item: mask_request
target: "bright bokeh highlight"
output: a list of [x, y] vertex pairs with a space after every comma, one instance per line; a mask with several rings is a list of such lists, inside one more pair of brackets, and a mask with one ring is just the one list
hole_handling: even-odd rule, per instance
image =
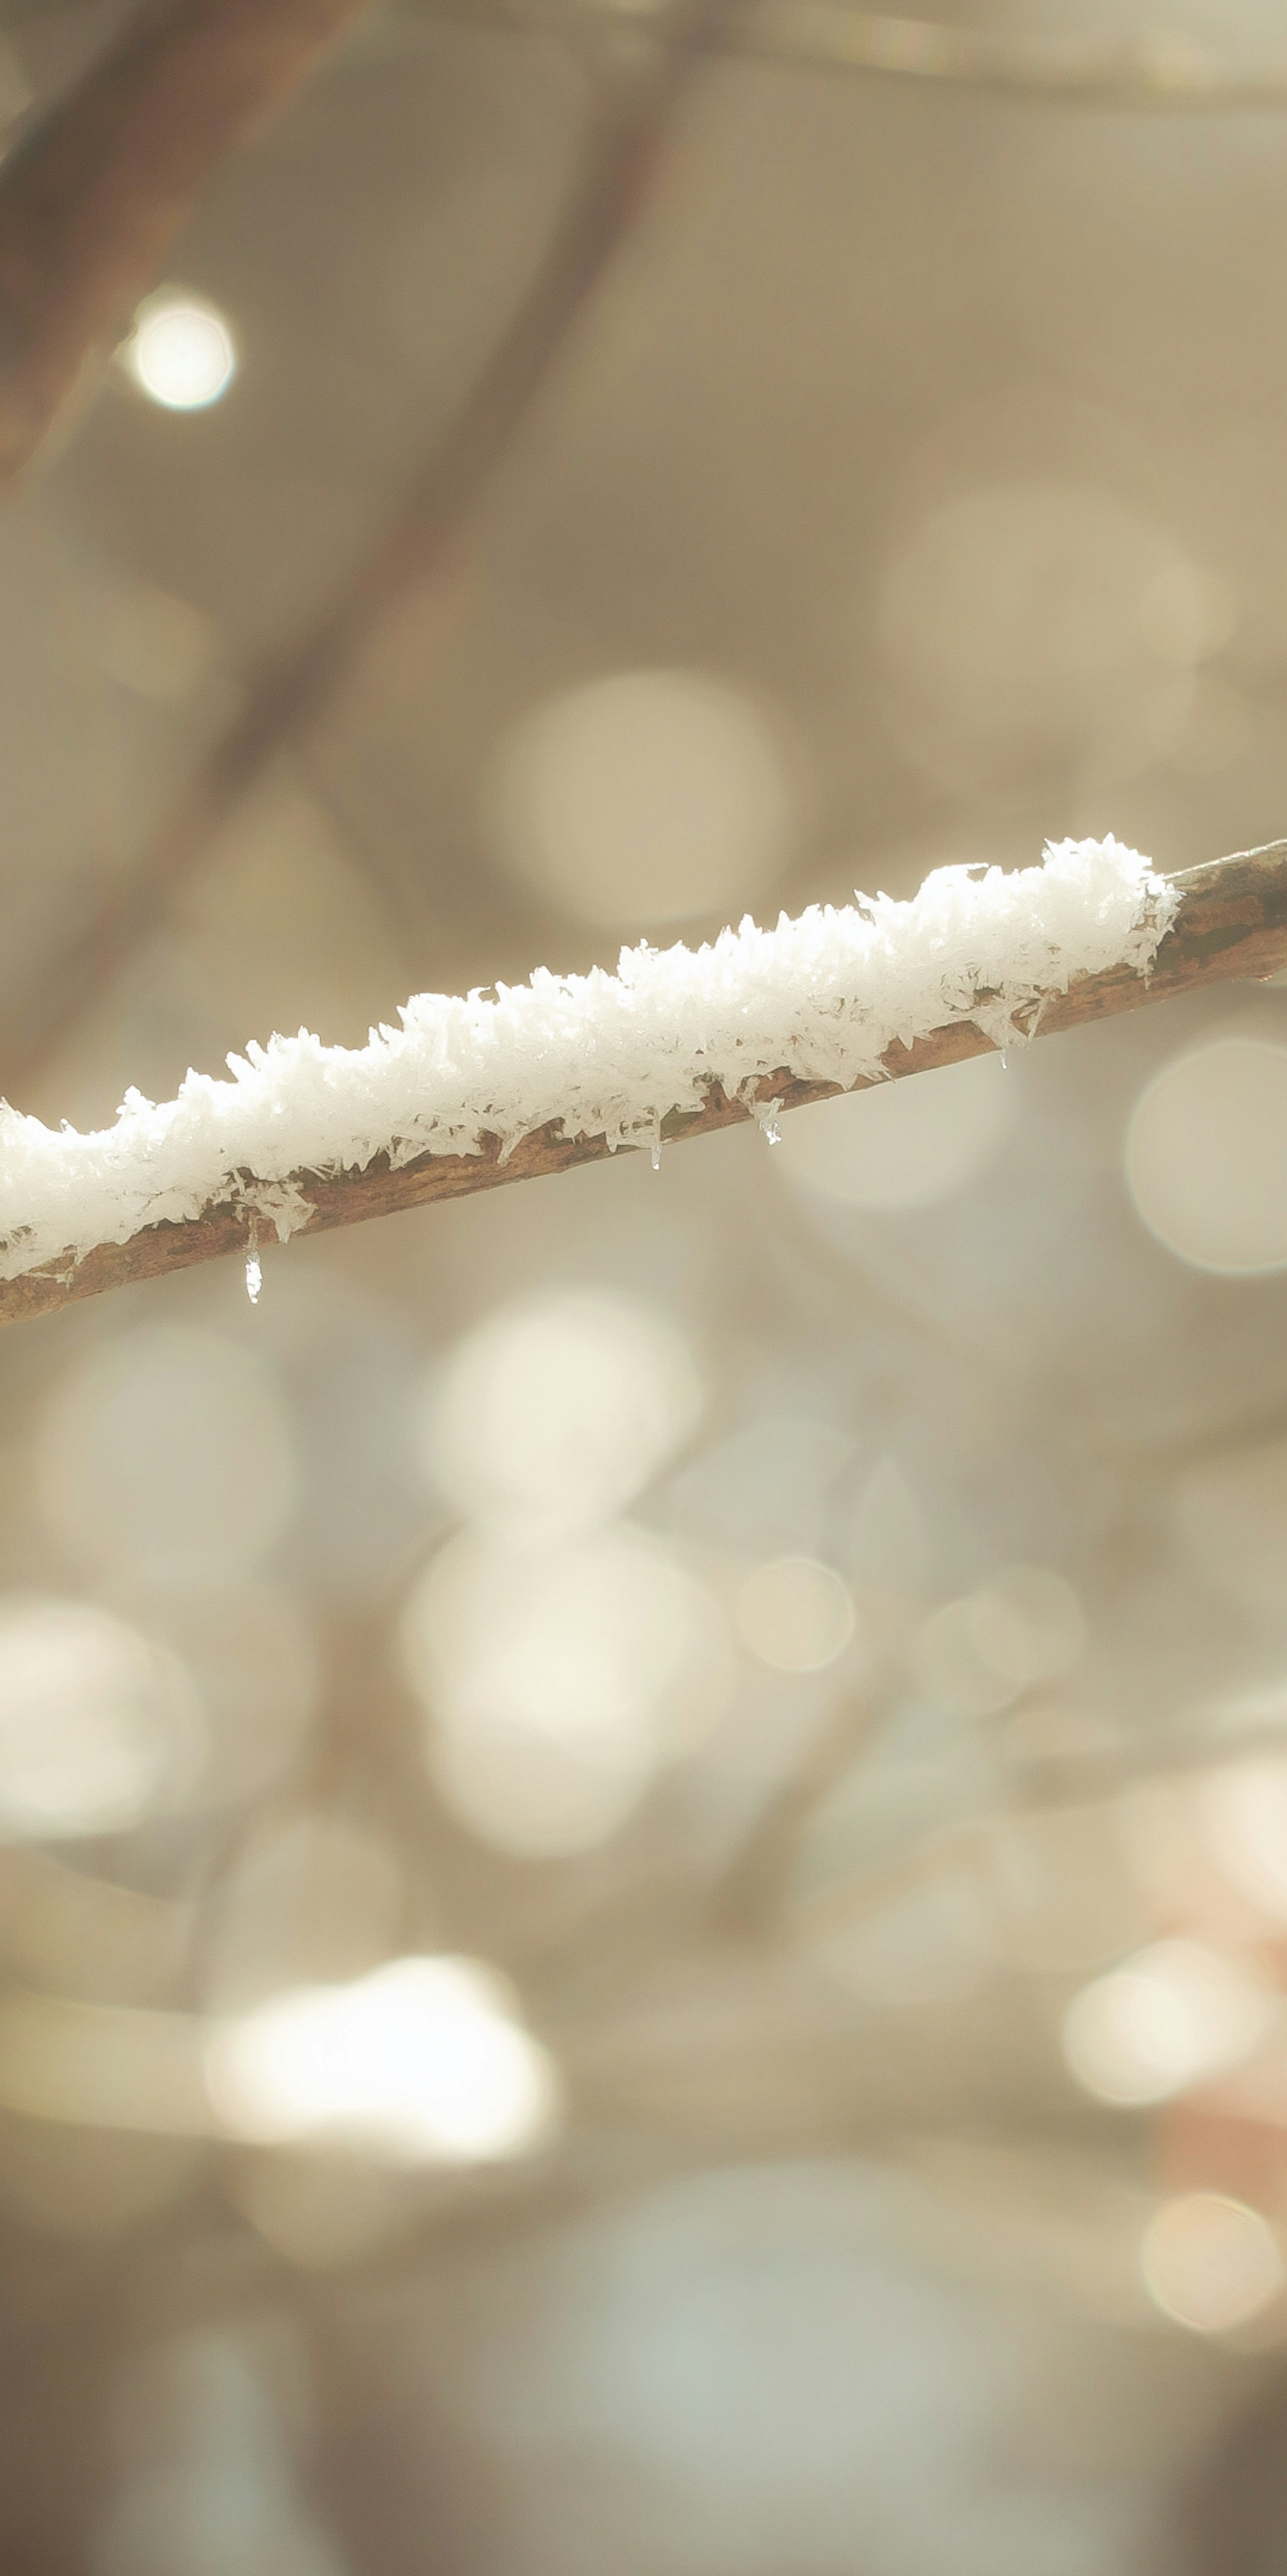
[[425, 1744], [442, 1795], [470, 1827], [500, 1848], [535, 1858], [587, 1849], [618, 1829], [663, 1766], [699, 1742], [724, 1709], [731, 1682], [731, 1660], [721, 1616], [706, 1586], [655, 1539], [624, 1524], [560, 1547], [505, 1547], [464, 1533], [440, 1552], [407, 1600], [401, 1631], [404, 1670], [430, 1722]]
[[736, 1627], [742, 1642], [761, 1662], [784, 1672], [805, 1673], [826, 1668], [844, 1652], [855, 1632], [854, 1606], [848, 1587], [832, 1567], [805, 1556], [783, 1556], [757, 1568], [743, 1583], [736, 1602]]
[[1275, 1921], [1287, 1922], [1287, 1759], [1272, 1756], [1225, 1766], [1209, 1774], [1199, 1787], [1200, 1814], [1213, 1855], [1226, 1878]]
[[37, 1840], [78, 1838], [125, 1830], [175, 1798], [201, 1761], [204, 1745], [200, 1715], [188, 1678], [176, 1659], [159, 1651], [120, 1618], [87, 1603], [37, 1599], [0, 1604], [0, 1834]]
[[645, 669], [596, 680], [545, 702], [520, 721], [498, 747], [484, 791], [484, 828], [504, 867], [543, 899], [580, 918], [614, 929], [680, 920], [708, 911], [733, 912], [770, 886], [788, 859], [797, 824], [797, 789], [773, 726], [749, 695], [704, 671]]
[[1141, 1220], [1169, 1251], [1199, 1270], [1231, 1276], [1256, 1276], [1287, 1266], [1287, 1047], [1258, 1037], [1229, 1035], [1177, 1057], [1157, 1074], [1142, 1093], [1130, 1118], [1125, 1147], [1126, 1182]]
[[207, 2082], [216, 2112], [232, 2135], [267, 2144], [309, 2139], [360, 2150], [394, 2163], [460, 2163], [509, 2157], [529, 2151], [550, 2133], [557, 2114], [558, 2086], [550, 2056], [519, 2024], [503, 1980], [473, 1961], [446, 1957], [401, 1958], [350, 1984], [288, 1992], [216, 2033], [207, 2052]]
[[427, 1400], [422, 1443], [429, 1477], [461, 1516], [516, 1533], [574, 1532], [600, 1524], [625, 1508], [688, 1437], [700, 1416], [704, 1391], [691, 1351], [677, 1328], [658, 1311], [616, 1291], [585, 1289], [500, 1309], [459, 1345]]
[[1156, 1942], [1081, 1990], [1069, 2006], [1063, 2025], [1063, 2049], [1071, 2071], [1085, 2090], [1101, 2100], [1127, 2107], [1166, 2101], [1238, 2064], [1266, 2037], [1275, 2017], [1275, 1998], [1244, 1965], [1187, 1939]]
[[216, 307], [201, 299], [162, 289], [141, 306], [121, 356], [135, 383], [152, 401], [169, 410], [188, 411], [210, 407], [226, 392], [236, 372], [237, 358], [230, 327]]
[[1276, 2235], [1262, 2215], [1242, 2202], [1214, 2192], [1198, 2191], [1171, 2200], [1158, 2211], [1146, 2231], [1141, 2250], [1141, 2271], [1151, 2297], [1164, 2314], [1197, 2333], [1230, 2333], [1258, 2316], [1279, 2296], [1284, 2284], [1284, 2267]]

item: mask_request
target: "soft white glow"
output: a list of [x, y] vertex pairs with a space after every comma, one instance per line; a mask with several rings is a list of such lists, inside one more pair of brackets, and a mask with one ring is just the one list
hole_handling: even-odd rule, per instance
[[780, 1168], [806, 1190], [857, 1208], [903, 1209], [930, 1204], [963, 1187], [996, 1152], [1013, 1119], [1015, 1087], [997, 1056], [982, 1056], [899, 1081], [892, 1081], [802, 1109], [783, 1122]]
[[537, 1856], [587, 1848], [617, 1828], [663, 1764], [701, 1738], [726, 1704], [731, 1665], [722, 1623], [708, 1590], [655, 1540], [621, 1526], [570, 1546], [509, 1548], [463, 1535], [442, 1550], [408, 1599], [402, 1623], [403, 1659], [410, 1683], [432, 1721], [428, 1755], [442, 1793], [473, 1828], [501, 1848]]
[[569, 1738], [525, 1729], [479, 1712], [467, 1722], [448, 1716], [436, 1729], [427, 1750], [434, 1781], [448, 1808], [481, 1839], [516, 1857], [534, 1860], [566, 1857], [601, 1846], [623, 1827], [651, 1785], [657, 1765], [643, 1744], [610, 1737]]
[[1064, 2018], [1063, 2046], [1070, 2069], [1085, 2089], [1100, 2099], [1123, 2105], [1143, 2105], [1166, 2100], [1242, 2061], [1266, 2035], [1275, 2014], [1274, 1998], [1244, 1967], [1196, 1943], [1178, 1939], [1158, 1942], [1080, 1991]]
[[547, 2135], [557, 2112], [557, 2082], [550, 2057], [516, 2021], [504, 1982], [475, 1962], [455, 1958], [400, 1959], [351, 1984], [289, 1992], [216, 2034], [207, 2053], [207, 2081], [217, 2114], [234, 2135], [267, 2143], [313, 2138], [359, 2148], [393, 2162], [465, 2162], [506, 2157], [529, 2151]]
[[741, 1588], [736, 1605], [736, 1625], [743, 1642], [761, 1661], [782, 1671], [802, 1673], [821, 1669], [835, 1661], [849, 1643], [855, 1628], [854, 1606], [847, 1586], [833, 1568], [805, 1556], [787, 1556], [758, 1567]]
[[1231, 2332], [1263, 2312], [1284, 2288], [1284, 2268], [1278, 2242], [1268, 2223], [1257, 2211], [1236, 2200], [1211, 2192], [1194, 2192], [1165, 2203], [1149, 2224], [1141, 2249], [1141, 2269], [1148, 2292], [1162, 2312], [1197, 2333]]
[[1224, 1275], [1252, 1276], [1287, 1268], [1287, 1047], [1257, 1037], [1229, 1036], [1191, 1050], [1163, 1068], [1141, 1094], [1130, 1119], [1125, 1148], [1126, 1179], [1141, 1220], [1167, 1249], [1196, 1268]]
[[185, 411], [209, 407], [227, 391], [236, 371], [236, 353], [229, 326], [216, 307], [196, 298], [163, 289], [140, 306], [132, 333], [122, 353], [124, 363], [144, 394], [166, 409]]
[[193, 1693], [180, 1665], [114, 1616], [82, 1602], [17, 1600], [0, 1605], [0, 1832], [38, 1840], [81, 1837], [123, 1830], [175, 1795], [202, 1758], [202, 1732]]
[[1226, 1877], [1276, 1921], [1287, 1921], [1287, 1759], [1273, 1757], [1241, 1762], [1210, 1773], [1198, 1790], [1200, 1816], [1213, 1854]]
[[628, 672], [592, 682], [539, 706], [508, 735], [494, 757], [483, 808], [489, 836], [508, 870], [572, 914], [609, 927], [683, 920], [704, 911], [726, 911], [756, 898], [779, 872], [788, 855], [796, 820], [796, 789], [773, 730], [756, 705], [738, 689], [697, 670]]
[[433, 1481], [463, 1515], [519, 1530], [577, 1530], [607, 1520], [625, 1507], [689, 1435], [702, 1409], [702, 1386], [688, 1345], [664, 1315], [618, 1292], [582, 1290], [500, 1310], [458, 1347], [439, 1386], [431, 1390], [425, 1426], [426, 1461]]

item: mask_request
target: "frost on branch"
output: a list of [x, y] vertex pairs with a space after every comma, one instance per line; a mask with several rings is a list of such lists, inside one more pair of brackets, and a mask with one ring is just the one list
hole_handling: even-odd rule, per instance
[[309, 1222], [306, 1176], [362, 1170], [379, 1154], [398, 1167], [427, 1154], [475, 1156], [496, 1138], [503, 1154], [547, 1124], [568, 1137], [604, 1138], [610, 1146], [656, 1143], [668, 1115], [700, 1110], [712, 1086], [752, 1105], [765, 1078], [778, 1073], [844, 1088], [882, 1077], [884, 1052], [953, 1022], [972, 1021], [998, 1048], [1029, 1033], [1043, 996], [1065, 991], [1075, 977], [1122, 965], [1145, 977], [1177, 907], [1176, 891], [1144, 859], [1112, 839], [1048, 847], [1042, 866], [1009, 874], [954, 866], [932, 874], [910, 903], [881, 896], [845, 907], [816, 906], [765, 931], [748, 919], [701, 948], [625, 949], [615, 975], [560, 976], [538, 968], [526, 985], [463, 997], [416, 996], [360, 1050], [326, 1047], [306, 1030], [228, 1058], [231, 1081], [188, 1072], [175, 1100], [156, 1106], [131, 1089], [112, 1128], [96, 1133], [53, 1129], [0, 1103], [0, 1276], [11, 1279], [55, 1261], [72, 1264], [97, 1245], [125, 1243], [146, 1227], [230, 1204], [286, 1236]]

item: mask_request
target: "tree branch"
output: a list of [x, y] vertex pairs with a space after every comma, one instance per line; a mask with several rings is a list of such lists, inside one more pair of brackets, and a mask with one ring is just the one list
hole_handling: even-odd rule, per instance
[[[1212, 984], [1237, 979], [1263, 979], [1287, 966], [1287, 840], [1176, 875], [1180, 906], [1147, 983], [1127, 964], [1076, 979], [1067, 991], [1047, 996], [1038, 1010], [1034, 1034], [1049, 1035]], [[474, 1156], [428, 1155], [392, 1170], [381, 1155], [361, 1170], [292, 1176], [313, 1210], [303, 1231], [310, 1234], [379, 1217], [418, 1205], [603, 1160], [609, 1150], [602, 1137], [566, 1137], [553, 1122], [520, 1142], [503, 1162], [496, 1137]], [[107, 1289], [246, 1249], [247, 1209], [223, 1201], [192, 1221], [147, 1227], [123, 1245], [101, 1245], [73, 1266], [69, 1257], [0, 1285], [0, 1323], [31, 1317]], [[895, 1041], [883, 1059], [888, 1076], [897, 1078], [990, 1051], [992, 1043], [964, 1016], [942, 1026], [908, 1048]], [[668, 1117], [662, 1130], [668, 1144], [746, 1121], [755, 1110], [713, 1085], [701, 1110]], [[837, 1085], [797, 1080], [784, 1071], [761, 1081], [757, 1096], [789, 1109], [837, 1094]]]
[[0, 485], [26, 466], [92, 353], [120, 332], [210, 172], [266, 115], [286, 99], [326, 45], [371, 0], [146, 0], [117, 45], [16, 148], [0, 172]]
[[[803, 68], [850, 72], [1097, 108], [1221, 113], [1280, 112], [1287, 107], [1287, 65], [1239, 70], [1206, 49], [1165, 34], [1118, 42], [1050, 41], [855, 7], [850, 0], [751, 0], [713, 36], [718, 53], [779, 60]], [[422, 0], [422, 16], [478, 25], [561, 32], [616, 13], [617, 0]]]

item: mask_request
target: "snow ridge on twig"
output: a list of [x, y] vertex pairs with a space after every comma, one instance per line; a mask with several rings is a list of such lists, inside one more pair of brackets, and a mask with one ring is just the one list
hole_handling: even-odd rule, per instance
[[1029, 1034], [1044, 997], [1119, 964], [1145, 978], [1177, 907], [1176, 890], [1145, 859], [1112, 838], [1048, 846], [1042, 866], [1016, 872], [955, 866], [936, 871], [908, 903], [881, 895], [846, 907], [815, 906], [766, 930], [748, 918], [700, 948], [624, 949], [616, 974], [559, 975], [537, 968], [526, 985], [460, 997], [416, 996], [360, 1050], [325, 1046], [306, 1030], [228, 1058], [230, 1081], [189, 1071], [174, 1100], [157, 1106], [132, 1089], [109, 1130], [53, 1129], [0, 1103], [0, 1277], [13, 1278], [51, 1263], [72, 1264], [97, 1245], [125, 1243], [146, 1227], [230, 1203], [274, 1224], [281, 1240], [308, 1222], [307, 1176], [365, 1169], [381, 1153], [396, 1167], [428, 1154], [474, 1156], [498, 1138], [502, 1153], [546, 1125], [615, 1146], [656, 1143], [668, 1116], [700, 1110], [713, 1084], [749, 1104], [772, 1074], [846, 1087], [882, 1078], [885, 1051], [955, 1021], [971, 1021], [999, 1047]]

